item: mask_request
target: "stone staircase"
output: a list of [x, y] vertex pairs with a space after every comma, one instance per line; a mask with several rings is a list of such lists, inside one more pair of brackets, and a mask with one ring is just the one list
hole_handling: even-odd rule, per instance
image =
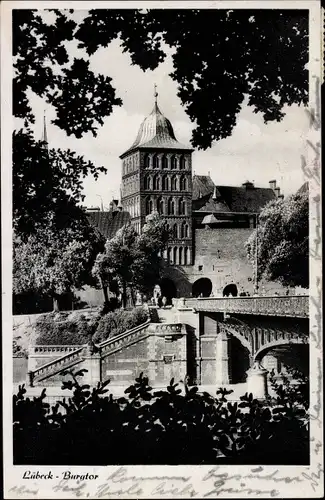
[[28, 372], [30, 386], [39, 385], [43, 382], [47, 381], [48, 382], [52, 379], [57, 379], [65, 371], [74, 368], [82, 368], [83, 363], [88, 356], [94, 353], [96, 353], [102, 358], [121, 350], [135, 342], [138, 342], [146, 333], [149, 325], [152, 321], [148, 320], [146, 322], [123, 333], [101, 343], [96, 346], [86, 345], [78, 348], [35, 369]]
[[174, 323], [178, 323], [178, 313], [175, 307], [168, 307], [164, 308], [157, 308], [156, 311], [158, 322], [163, 323], [173, 324]]

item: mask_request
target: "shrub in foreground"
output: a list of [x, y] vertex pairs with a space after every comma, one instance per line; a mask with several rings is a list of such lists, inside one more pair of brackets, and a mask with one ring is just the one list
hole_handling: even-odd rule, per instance
[[79, 376], [83, 374], [82, 370], [75, 374], [70, 371], [71, 380], [63, 383], [63, 388], [73, 389], [73, 396], [51, 407], [43, 401], [47, 394], [45, 388], [39, 397], [33, 399], [25, 398], [25, 388], [21, 386], [17, 395], [13, 396], [13, 439], [15, 464], [60, 465], [183, 464], [307, 464], [309, 459], [308, 413], [304, 405], [286, 396], [286, 385], [280, 384], [275, 387], [278, 392], [277, 397], [271, 401], [260, 402], [254, 399], [251, 394], [244, 394], [238, 403], [226, 401], [230, 391], [219, 389], [215, 397], [205, 392], [199, 393], [198, 387], [188, 388], [186, 384], [184, 394], [172, 378], [167, 390], [154, 391], [148, 384], [148, 379], [141, 374], [132, 386], [125, 390], [125, 397], [115, 398], [108, 390], [108, 381], [93, 388], [78, 382]]

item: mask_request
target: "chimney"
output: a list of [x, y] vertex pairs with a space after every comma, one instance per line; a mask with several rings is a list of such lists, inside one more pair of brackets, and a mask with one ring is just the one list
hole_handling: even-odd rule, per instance
[[276, 187], [276, 180], [272, 180], [268, 182], [270, 183], [269, 184], [270, 188], [274, 190]]
[[247, 181], [241, 185], [243, 186], [241, 187], [245, 187], [246, 189], [250, 189], [254, 188], [254, 184], [252, 182], [248, 181]]

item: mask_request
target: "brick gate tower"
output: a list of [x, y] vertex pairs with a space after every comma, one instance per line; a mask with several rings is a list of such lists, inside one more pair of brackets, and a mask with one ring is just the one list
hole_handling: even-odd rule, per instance
[[158, 94], [155, 87], [154, 97], [155, 101], [153, 110], [148, 117], [144, 119], [140, 127], [135, 141], [129, 149], [120, 156], [122, 163], [121, 203], [123, 208], [131, 214], [131, 221], [139, 233], [144, 224], [146, 216], [157, 211], [163, 218], [172, 234], [165, 252], [165, 258], [170, 264], [179, 265], [192, 265], [192, 165], [191, 156], [193, 149], [178, 142], [176, 138], [171, 123], [161, 112], [157, 103]]

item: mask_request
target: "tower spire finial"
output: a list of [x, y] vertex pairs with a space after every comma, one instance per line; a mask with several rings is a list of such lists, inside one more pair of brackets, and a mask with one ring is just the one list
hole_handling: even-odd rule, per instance
[[158, 98], [157, 86], [155, 82], [154, 87], [154, 91], [155, 105], [157, 105], [157, 96]]
[[48, 144], [47, 132], [46, 121], [46, 112], [44, 108], [43, 123], [43, 127], [42, 142]]

